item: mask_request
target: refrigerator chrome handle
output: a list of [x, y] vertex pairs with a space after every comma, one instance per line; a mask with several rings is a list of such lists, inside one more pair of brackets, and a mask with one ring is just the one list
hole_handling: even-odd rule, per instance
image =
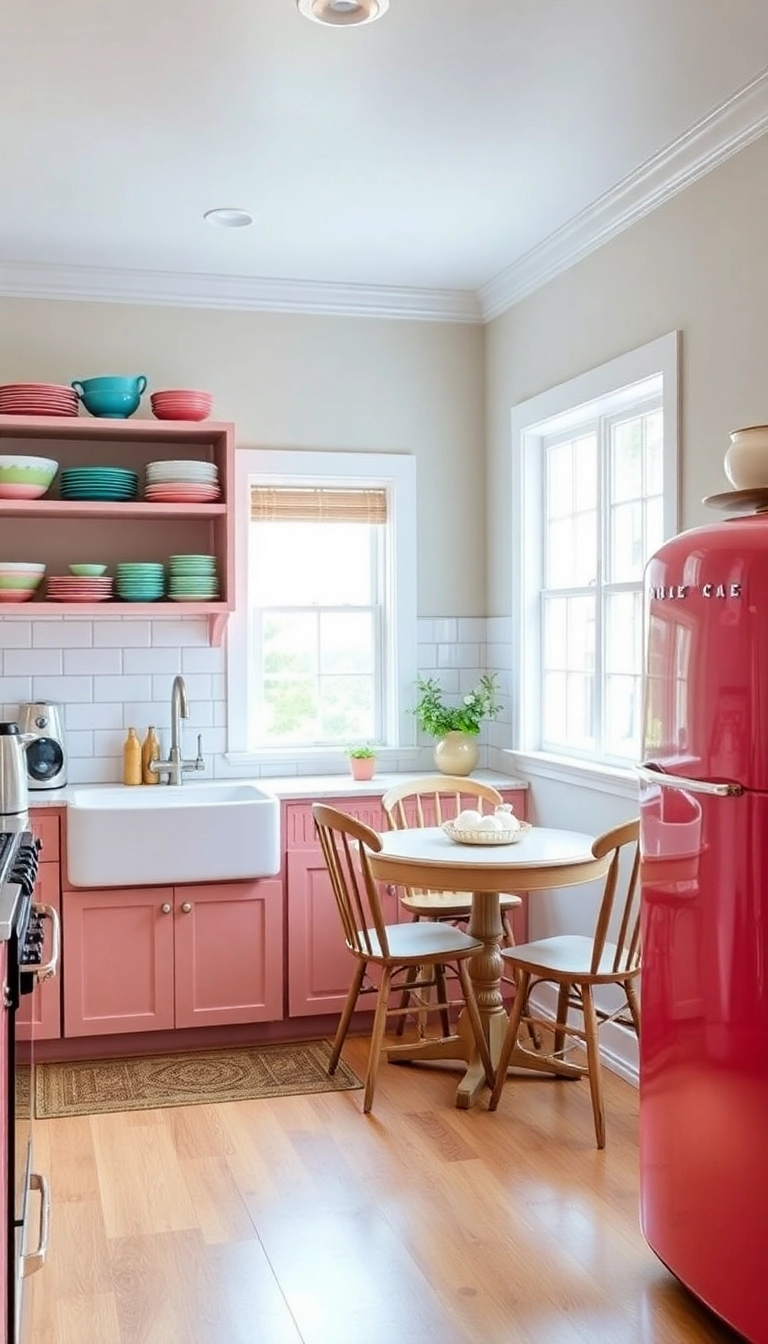
[[718, 796], [737, 796], [743, 794], [745, 788], [739, 783], [734, 781], [718, 783], [684, 777], [666, 773], [657, 766], [649, 763], [636, 766], [636, 772], [642, 781], [664, 787], [682, 788], [689, 792]]
[[24, 1278], [28, 1277], [43, 1267], [47, 1256], [49, 1240], [51, 1205], [51, 1195], [49, 1183], [43, 1175], [30, 1171], [28, 1187], [30, 1191], [35, 1190], [40, 1192], [41, 1198], [38, 1246], [34, 1252], [27, 1252], [21, 1256], [19, 1277]]

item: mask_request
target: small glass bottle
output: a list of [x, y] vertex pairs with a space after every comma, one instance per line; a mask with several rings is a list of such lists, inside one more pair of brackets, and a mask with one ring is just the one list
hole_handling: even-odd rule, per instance
[[160, 746], [155, 727], [150, 725], [143, 743], [141, 752], [142, 770], [142, 784], [154, 785], [159, 783], [159, 774], [149, 768], [151, 761], [160, 759]]
[[123, 784], [128, 785], [140, 785], [142, 781], [142, 758], [141, 745], [135, 728], [130, 727], [123, 748]]

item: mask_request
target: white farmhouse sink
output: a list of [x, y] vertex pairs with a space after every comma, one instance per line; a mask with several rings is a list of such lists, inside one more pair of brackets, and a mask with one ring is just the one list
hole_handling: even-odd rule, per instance
[[280, 823], [279, 800], [252, 783], [219, 783], [76, 789], [67, 809], [67, 874], [70, 882], [77, 887], [153, 885], [252, 879], [276, 874], [280, 867]]

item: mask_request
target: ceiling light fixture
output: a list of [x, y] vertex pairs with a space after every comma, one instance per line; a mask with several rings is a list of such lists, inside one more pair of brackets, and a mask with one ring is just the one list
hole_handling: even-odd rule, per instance
[[253, 216], [248, 211], [237, 208], [215, 208], [204, 213], [203, 219], [210, 224], [225, 228], [240, 228], [250, 226], [253, 222]]
[[359, 26], [373, 22], [384, 15], [389, 7], [389, 0], [296, 0], [299, 12], [312, 21], [330, 26]]

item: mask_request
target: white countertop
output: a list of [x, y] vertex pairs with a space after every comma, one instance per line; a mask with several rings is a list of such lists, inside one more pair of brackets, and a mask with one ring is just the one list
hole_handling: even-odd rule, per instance
[[[215, 779], [205, 776], [193, 782], [184, 782], [184, 788], [193, 791], [197, 783], [212, 784], [253, 783], [283, 800], [345, 798], [381, 795], [395, 784], [423, 777], [428, 771], [397, 773], [379, 773], [371, 781], [355, 782], [348, 773], [311, 776], [259, 777], [255, 776]], [[67, 807], [75, 791], [120, 787], [114, 783], [69, 785], [60, 790], [29, 790], [29, 808], [34, 810], [55, 807]], [[491, 784], [498, 789], [528, 789], [528, 783], [520, 778], [488, 770], [478, 770], [470, 778]], [[162, 789], [164, 784], [153, 786], [140, 786]]]

